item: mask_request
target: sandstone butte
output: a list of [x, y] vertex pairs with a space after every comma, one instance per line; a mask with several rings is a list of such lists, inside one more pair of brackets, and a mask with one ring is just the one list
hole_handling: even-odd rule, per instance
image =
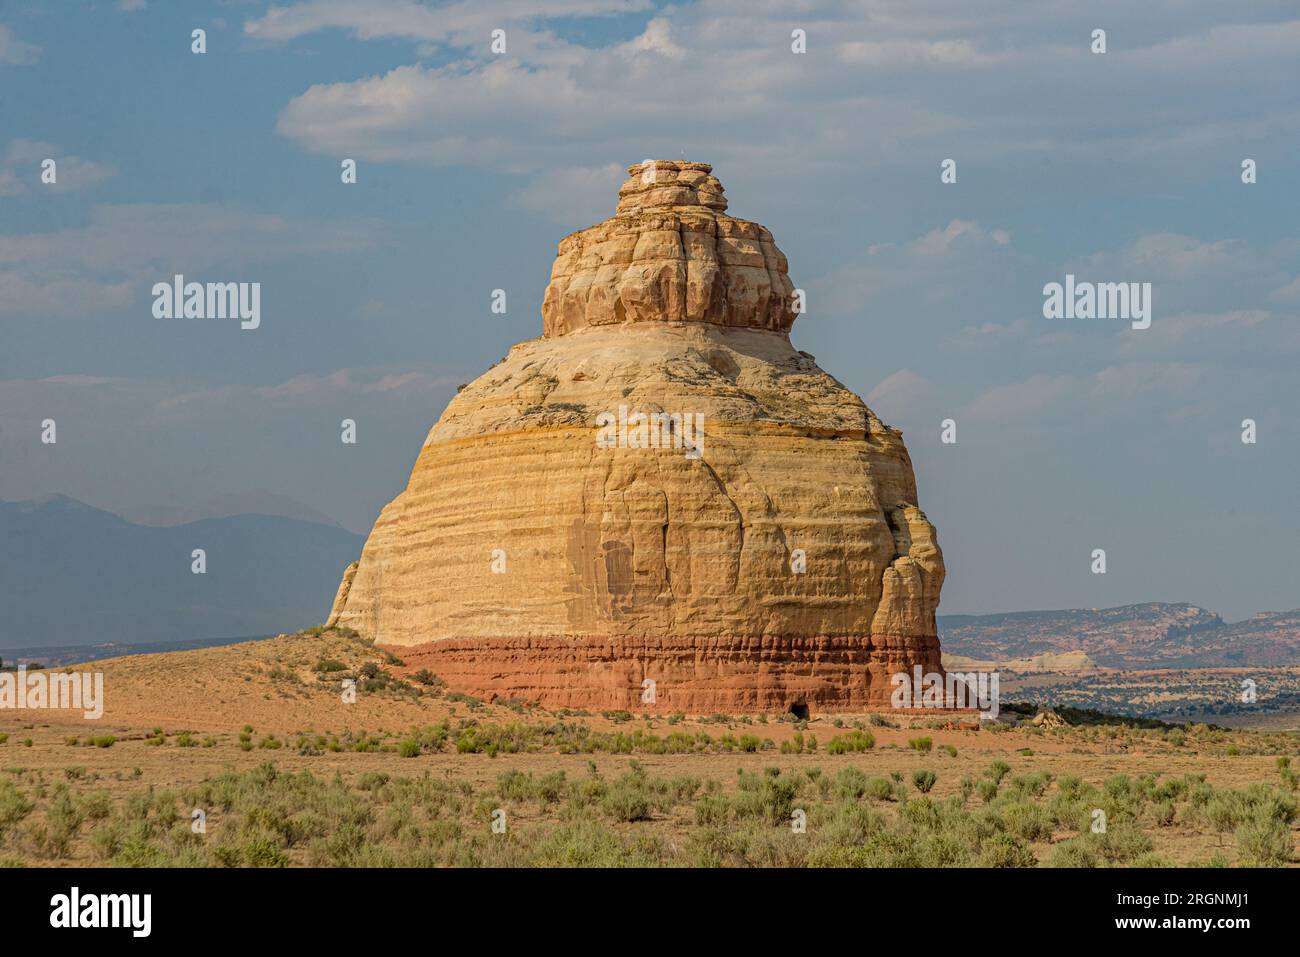
[[[797, 306], [786, 260], [766, 228], [728, 215], [722, 186], [703, 162], [658, 161], [631, 166], [614, 217], [562, 239], [542, 305], [544, 335], [512, 347], [507, 357], [457, 394], [427, 436], [405, 490], [382, 510], [359, 558], [345, 572], [328, 622], [349, 627], [465, 693], [571, 708], [700, 713], [888, 710], [893, 673], [942, 670], [935, 615], [945, 571], [934, 528], [918, 506], [912, 463], [900, 435], [789, 340]], [[627, 412], [704, 415], [701, 454], [693, 459], [681, 448], [600, 447], [597, 418]]]

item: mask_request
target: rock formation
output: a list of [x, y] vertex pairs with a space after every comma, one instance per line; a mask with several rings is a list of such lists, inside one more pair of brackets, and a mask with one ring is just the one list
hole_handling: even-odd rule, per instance
[[901, 436], [788, 340], [797, 311], [785, 259], [764, 227], [728, 216], [722, 188], [706, 163], [660, 161], [631, 167], [614, 218], [562, 239], [542, 307], [544, 336], [515, 346], [506, 358], [457, 394], [428, 435], [405, 490], [381, 512], [359, 560], [344, 573], [331, 617], [468, 693], [538, 702], [546, 706], [700, 712], [863, 710], [889, 707], [890, 675], [914, 667], [941, 672], [934, 616], [945, 571], [933, 527], [918, 507], [913, 469]]

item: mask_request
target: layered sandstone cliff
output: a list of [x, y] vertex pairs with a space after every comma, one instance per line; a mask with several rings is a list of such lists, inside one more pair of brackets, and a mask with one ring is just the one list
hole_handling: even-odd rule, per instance
[[727, 216], [721, 187], [706, 164], [660, 161], [651, 172], [634, 165], [614, 218], [563, 239], [543, 304], [544, 337], [515, 346], [506, 358], [455, 396], [426, 439], [405, 491], [383, 510], [357, 563], [343, 577], [331, 617], [437, 674], [458, 690], [559, 706], [695, 712], [888, 707], [890, 675], [917, 666], [940, 671], [934, 615], [945, 571], [933, 528], [918, 507], [912, 466], [901, 438], [787, 338], [796, 314], [785, 259], [763, 227]]

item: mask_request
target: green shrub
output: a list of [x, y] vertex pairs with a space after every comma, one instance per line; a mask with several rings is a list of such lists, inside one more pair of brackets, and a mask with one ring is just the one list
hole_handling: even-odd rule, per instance
[[865, 772], [855, 767], [846, 767], [840, 771], [836, 778], [837, 791], [841, 797], [855, 800], [861, 798], [866, 792], [869, 780]]
[[1009, 801], [1002, 809], [1001, 819], [1009, 832], [1022, 839], [1032, 841], [1042, 841], [1050, 839], [1053, 829], [1053, 820], [1051, 814], [1041, 805], [1027, 801]]
[[1165, 827], [1169, 826], [1173, 824], [1176, 811], [1176, 807], [1173, 801], [1166, 800], [1155, 803], [1152, 807], [1152, 818], [1158, 826]]
[[866, 783], [864, 790], [864, 796], [879, 801], [887, 801], [894, 800], [896, 796], [894, 786], [889, 779], [877, 776], [869, 779]]
[[1278, 819], [1261, 815], [1240, 825], [1236, 830], [1236, 838], [1242, 863], [1249, 866], [1264, 867], [1283, 867], [1290, 861], [1292, 843], [1290, 829], [1287, 824]]
[[1036, 772], [1032, 774], [1014, 776], [1010, 779], [1009, 786], [1012, 795], [1039, 798], [1045, 793], [1052, 780], [1050, 775], [1045, 772]]
[[1128, 824], [1119, 824], [1110, 827], [1104, 833], [1098, 834], [1089, 833], [1083, 836], [1085, 840], [1090, 840], [1098, 856], [1113, 865], [1128, 863], [1152, 850], [1152, 842], [1146, 834], [1134, 825]]
[[866, 751], [874, 748], [875, 742], [874, 736], [870, 732], [860, 729], [855, 729], [843, 734], [836, 735], [827, 743], [826, 750], [832, 754], [854, 753]]
[[5, 780], [0, 780], [0, 838], [4, 837], [8, 830], [24, 819], [32, 810], [34, 805], [12, 782]]
[[240, 866], [256, 868], [279, 868], [288, 866], [289, 861], [275, 837], [269, 834], [258, 834], [246, 838], [238, 849]]
[[1053, 849], [1049, 858], [1049, 863], [1052, 867], [1065, 868], [1094, 868], [1098, 866], [1097, 858], [1088, 845], [1083, 842], [1081, 838], [1075, 838], [1057, 844]]
[[630, 822], [649, 820], [651, 816], [650, 802], [643, 790], [630, 785], [620, 785], [610, 789], [601, 802], [602, 810], [617, 821]]
[[1032, 851], [1011, 835], [1004, 833], [999, 833], [991, 836], [981, 843], [978, 856], [975, 863], [981, 867], [1007, 868], [1016, 867], [1034, 867], [1037, 863]]
[[420, 684], [431, 687], [440, 687], [445, 684], [440, 678], [426, 669], [421, 669], [412, 676], [415, 681]]
[[718, 794], [705, 794], [695, 805], [695, 817], [697, 825], [701, 827], [713, 827], [725, 825], [730, 817], [730, 803], [724, 795]]

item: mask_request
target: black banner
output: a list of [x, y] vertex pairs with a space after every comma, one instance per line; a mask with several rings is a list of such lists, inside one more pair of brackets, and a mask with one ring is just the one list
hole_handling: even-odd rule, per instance
[[1275, 936], [1289, 931], [1299, 883], [1296, 870], [1161, 869], [1157, 870], [619, 870], [165, 870], [37, 869], [0, 871], [0, 890], [10, 917], [6, 933], [11, 943], [39, 937], [111, 940], [116, 946], [237, 943], [352, 944], [446, 932], [539, 944], [563, 928], [562, 936], [649, 934], [660, 938], [671, 920], [676, 935], [691, 934], [683, 922], [700, 925], [692, 947], [714, 938], [733, 946], [741, 938], [769, 944], [771, 934], [836, 923], [842, 930], [922, 946], [930, 941], [943, 948], [1012, 934], [1041, 933], [1072, 941], [1125, 938], [1183, 940], [1192, 935], [1226, 942], [1259, 931]]

